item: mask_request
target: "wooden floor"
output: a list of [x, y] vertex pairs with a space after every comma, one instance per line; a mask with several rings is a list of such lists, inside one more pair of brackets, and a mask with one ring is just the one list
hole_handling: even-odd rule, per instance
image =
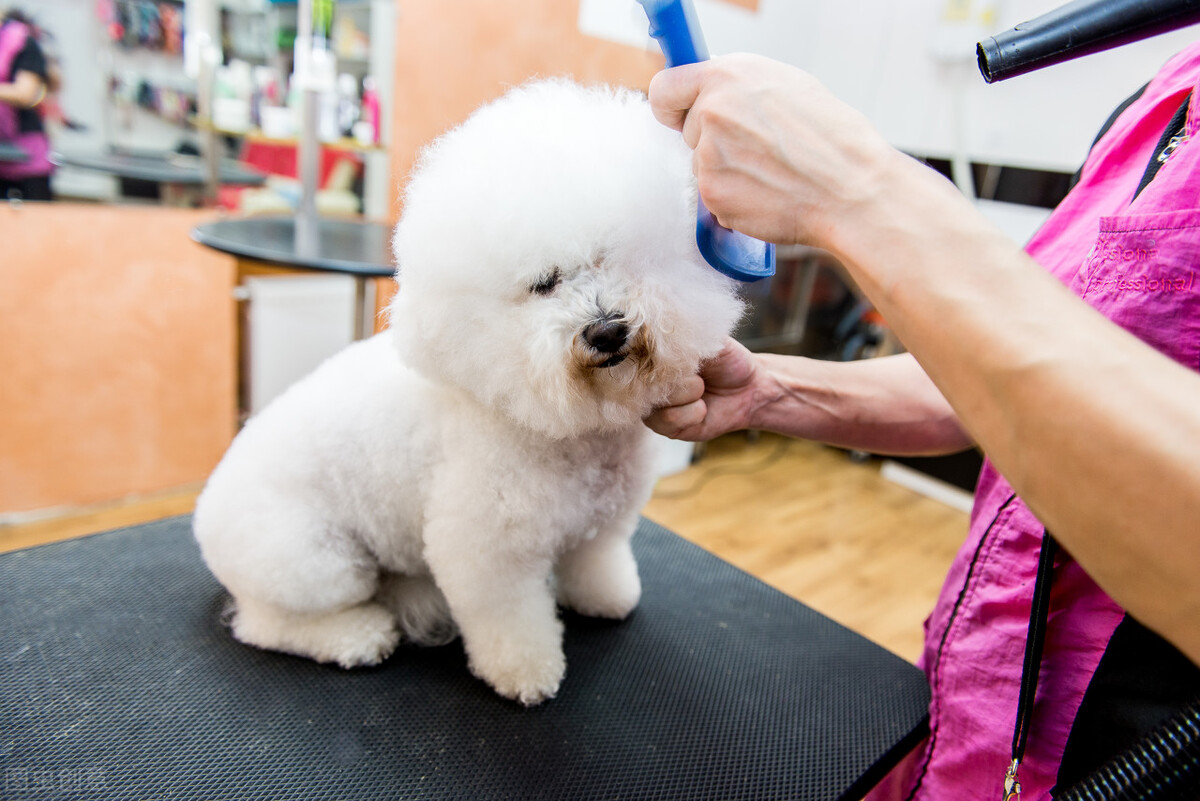
[[112, 529], [189, 513], [194, 509], [195, 500], [202, 486], [198, 484], [149, 496], [90, 507], [83, 510], [62, 513], [32, 522], [19, 524], [0, 524], [0, 553], [73, 538]]
[[[877, 464], [856, 464], [842, 451], [766, 435], [753, 442], [739, 433], [709, 443], [703, 458], [685, 472], [661, 480], [645, 515], [907, 659], [914, 660], [920, 651], [922, 621], [931, 607], [954, 552], [966, 533], [966, 515], [879, 478]], [[191, 512], [199, 486], [27, 524], [0, 526], [0, 552]]]
[[766, 435], [753, 444], [743, 435], [731, 435], [710, 443], [703, 458], [686, 472], [661, 480], [644, 515], [912, 662], [920, 654], [923, 621], [934, 603], [948, 567], [967, 532], [967, 515], [880, 478], [878, 462], [854, 463], [845, 452], [810, 443]]

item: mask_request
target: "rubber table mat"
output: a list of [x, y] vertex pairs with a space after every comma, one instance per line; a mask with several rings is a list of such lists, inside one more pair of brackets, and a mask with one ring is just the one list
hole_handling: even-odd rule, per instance
[[182, 517], [0, 556], [0, 799], [239, 799], [465, 799], [725, 799], [852, 799], [872, 784], [925, 732], [928, 688], [918, 669], [653, 523], [644, 520], [634, 541], [644, 586], [642, 603], [628, 621], [613, 623], [566, 614], [567, 674], [558, 697], [530, 710], [502, 699], [468, 673], [460, 643], [432, 649], [403, 646], [380, 667], [349, 671], [240, 645], [219, 622], [226, 594], [204, 567], [190, 533], [190, 518]]

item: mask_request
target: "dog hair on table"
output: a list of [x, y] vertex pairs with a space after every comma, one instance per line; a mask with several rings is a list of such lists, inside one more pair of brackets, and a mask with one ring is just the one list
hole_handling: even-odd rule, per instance
[[642, 587], [629, 542], [654, 481], [651, 435], [640, 421], [704, 360], [719, 352], [742, 311], [735, 284], [705, 264], [694, 245], [696, 194], [689, 151], [678, 134], [657, 124], [644, 97], [632, 91], [543, 79], [517, 88], [484, 107], [425, 149], [406, 189], [403, 213], [394, 238], [398, 286], [387, 331], [343, 349], [279, 396], [241, 430], [198, 498], [193, 524], [206, 564], [233, 597], [232, 632], [240, 642], [349, 667], [378, 664], [403, 640], [440, 644], [461, 635], [471, 671], [504, 696], [531, 706], [555, 695], [565, 674], [559, 604], [586, 615], [622, 619], [636, 607]]

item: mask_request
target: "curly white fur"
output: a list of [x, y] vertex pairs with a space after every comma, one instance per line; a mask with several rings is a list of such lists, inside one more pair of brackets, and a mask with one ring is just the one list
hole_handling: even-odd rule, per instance
[[422, 643], [441, 643], [461, 632], [472, 671], [505, 696], [533, 705], [555, 694], [565, 671], [556, 601], [587, 615], [624, 618], [639, 602], [640, 583], [629, 541], [652, 482], [647, 433], [640, 420], [704, 359], [717, 352], [742, 311], [733, 283], [702, 263], [694, 244], [695, 193], [688, 151], [677, 135], [656, 124], [643, 97], [635, 93], [556, 80], [530, 83], [485, 106], [426, 150], [410, 182], [394, 242], [400, 288], [392, 307], [390, 331], [345, 349], [291, 388], [245, 426], [211, 477], [197, 504], [194, 527], [207, 564], [235, 599], [232, 630], [241, 641], [351, 667], [380, 662], [403, 636]]

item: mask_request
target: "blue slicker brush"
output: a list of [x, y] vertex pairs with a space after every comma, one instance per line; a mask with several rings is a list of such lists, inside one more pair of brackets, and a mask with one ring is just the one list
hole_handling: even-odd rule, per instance
[[[714, 215], [698, 200], [696, 239], [700, 253], [713, 268], [725, 275], [743, 282], [752, 282], [774, 275], [776, 267], [775, 246], [721, 226]], [[700, 62], [709, 57], [691, 0], [638, 0], [646, 12], [650, 23], [649, 34], [659, 42], [669, 67]]]

